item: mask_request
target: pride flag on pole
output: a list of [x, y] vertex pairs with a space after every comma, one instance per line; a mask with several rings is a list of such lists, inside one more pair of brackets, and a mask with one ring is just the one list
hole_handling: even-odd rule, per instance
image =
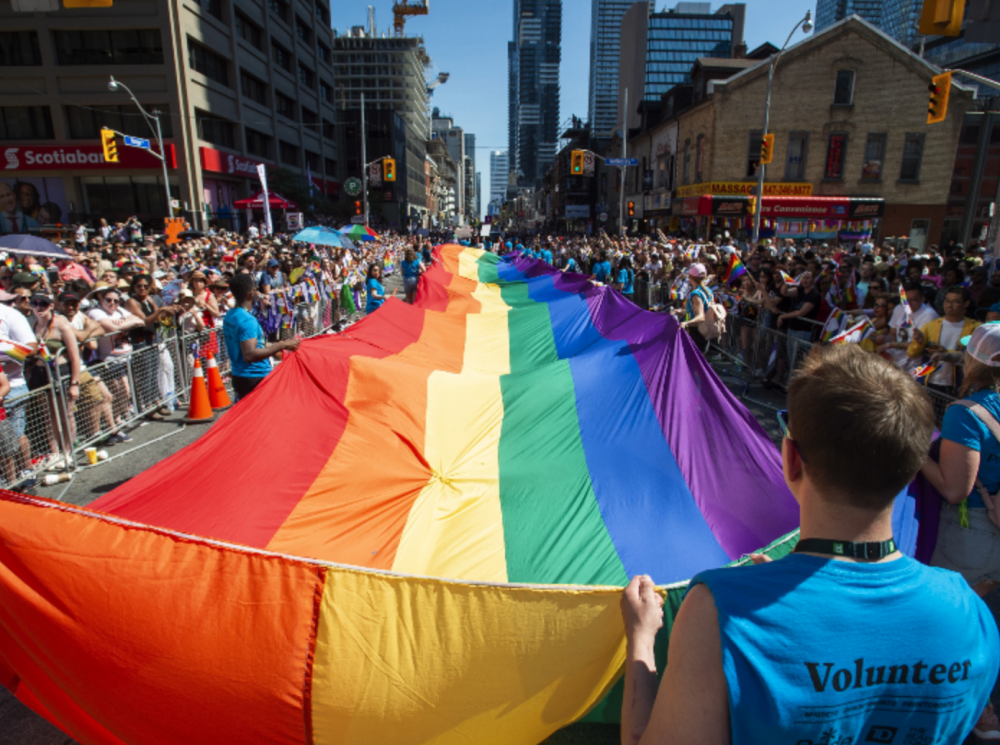
[[747, 273], [746, 269], [735, 252], [731, 256], [728, 268], [723, 279], [723, 284], [729, 284], [735, 282]]

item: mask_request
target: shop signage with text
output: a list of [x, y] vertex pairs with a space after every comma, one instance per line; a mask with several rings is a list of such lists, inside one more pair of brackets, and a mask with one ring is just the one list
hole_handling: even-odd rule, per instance
[[[102, 169], [162, 169], [160, 160], [145, 150], [134, 148], [122, 148], [118, 150], [119, 162], [115, 163], [104, 162], [103, 151], [101, 144], [57, 146], [16, 145], [3, 148], [3, 169], [23, 171], [35, 170]], [[166, 143], [167, 167], [173, 169], [177, 167], [175, 145]]]
[[[677, 197], [682, 198], [705, 195], [729, 196], [742, 195], [748, 196], [756, 189], [756, 182], [704, 182], [680, 187], [677, 188]], [[764, 183], [764, 196], [812, 196], [813, 184], [806, 182]]]
[[224, 152], [213, 148], [201, 147], [200, 152], [202, 167], [204, 171], [233, 175], [237, 175], [252, 178], [257, 178], [257, 165], [270, 165], [266, 162]]

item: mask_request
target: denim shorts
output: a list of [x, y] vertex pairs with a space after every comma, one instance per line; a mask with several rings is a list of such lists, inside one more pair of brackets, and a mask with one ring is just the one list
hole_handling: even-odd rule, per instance
[[28, 403], [27, 398], [19, 402], [17, 399], [28, 396], [29, 392], [27, 385], [12, 386], [5, 400], [5, 407], [8, 418], [12, 426], [15, 437], [19, 438], [25, 434], [26, 426], [26, 411]]
[[968, 508], [969, 528], [960, 526], [958, 505], [945, 504], [942, 508], [941, 518], [935, 550], [930, 565], [957, 571], [972, 585], [983, 579], [1000, 580], [1000, 529], [989, 519], [986, 508]]

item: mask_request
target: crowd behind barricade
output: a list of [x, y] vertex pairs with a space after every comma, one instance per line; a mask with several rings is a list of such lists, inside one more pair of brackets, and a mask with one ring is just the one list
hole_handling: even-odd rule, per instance
[[247, 360], [231, 358], [223, 331], [227, 316], [239, 317], [234, 281], [248, 293], [246, 312], [275, 360], [299, 338], [343, 330], [363, 312], [371, 312], [385, 302], [384, 276], [402, 270], [405, 283], [431, 265], [431, 240], [386, 233], [372, 239], [336, 247], [295, 242], [287, 235], [267, 235], [255, 224], [244, 234], [211, 230], [168, 245], [166, 235], [145, 235], [138, 220], [111, 226], [103, 225], [91, 235], [82, 228], [60, 246], [68, 258], [0, 253], [0, 400], [0, 486], [19, 489], [30, 488], [46, 475], [73, 470], [89, 447], [97, 450], [132, 440], [129, 432], [145, 420], [161, 420], [179, 408], [186, 397], [194, 363], [213, 357], [227, 385], [234, 385]]

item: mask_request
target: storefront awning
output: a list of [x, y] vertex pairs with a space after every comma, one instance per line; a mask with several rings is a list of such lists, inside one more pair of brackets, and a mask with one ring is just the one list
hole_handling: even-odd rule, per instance
[[[881, 217], [884, 211], [884, 200], [880, 198], [846, 197], [764, 197], [760, 205], [762, 217], [785, 219], [863, 220]], [[703, 195], [682, 199], [681, 216], [745, 217], [750, 215], [750, 198], [742, 195], [722, 196]]]

